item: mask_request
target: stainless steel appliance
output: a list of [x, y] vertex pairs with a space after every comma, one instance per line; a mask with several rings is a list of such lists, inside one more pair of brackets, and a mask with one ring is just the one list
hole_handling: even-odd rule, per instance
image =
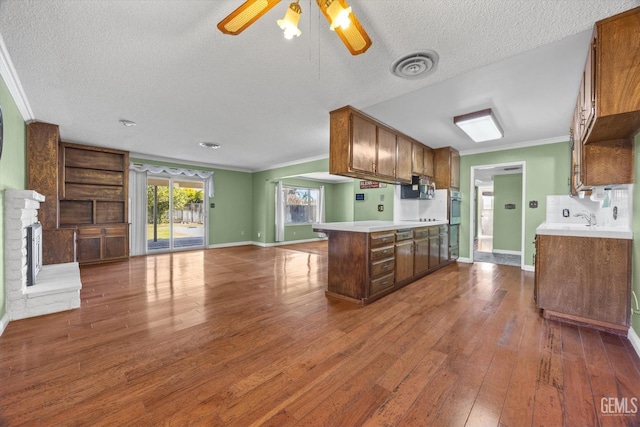
[[461, 222], [461, 195], [459, 191], [450, 190], [449, 211], [449, 221], [450, 225], [449, 230], [449, 252], [450, 260], [456, 260], [459, 256], [459, 225]]
[[461, 224], [461, 195], [459, 191], [450, 190], [449, 211], [449, 224]]
[[401, 199], [413, 199], [430, 200], [435, 197], [435, 184], [432, 183], [427, 179], [416, 176], [412, 176], [412, 185], [401, 185]]

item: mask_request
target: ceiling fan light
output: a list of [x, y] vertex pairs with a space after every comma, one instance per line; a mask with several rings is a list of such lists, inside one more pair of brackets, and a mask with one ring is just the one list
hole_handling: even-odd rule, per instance
[[330, 29], [334, 31], [338, 27], [344, 30], [348, 29], [351, 23], [350, 16], [352, 9], [350, 6], [345, 8], [343, 8], [339, 1], [333, 0], [327, 7], [326, 11], [330, 18], [331, 22]]
[[235, 10], [217, 25], [218, 29], [225, 34], [236, 35], [240, 33], [277, 4], [281, 0], [248, 0]]
[[297, 1], [296, 3], [291, 3], [287, 10], [284, 18], [277, 20], [277, 24], [284, 30], [284, 37], [287, 39], [291, 39], [295, 36], [298, 37], [301, 35], [301, 31], [298, 27], [298, 24], [302, 11]]
[[501, 127], [496, 118], [493, 114], [491, 108], [479, 111], [459, 116], [454, 117], [454, 123], [475, 142], [482, 142], [494, 140], [502, 138], [504, 135]]

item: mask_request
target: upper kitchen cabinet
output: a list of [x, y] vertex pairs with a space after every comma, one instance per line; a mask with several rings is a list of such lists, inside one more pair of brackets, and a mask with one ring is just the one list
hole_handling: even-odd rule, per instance
[[459, 189], [460, 185], [460, 180], [459, 176], [460, 172], [460, 159], [458, 151], [451, 147], [445, 147], [433, 150], [434, 158], [434, 171], [436, 188], [445, 189], [452, 188]]
[[329, 170], [331, 174], [342, 175], [362, 179], [391, 183], [410, 183], [413, 169], [413, 148], [416, 142], [407, 136], [363, 113], [349, 106], [344, 107], [330, 112], [330, 161]]
[[412, 158], [413, 142], [410, 140], [400, 135], [397, 135], [397, 155], [396, 178], [397, 182], [411, 182], [412, 178]]
[[412, 147], [412, 171], [413, 175], [426, 176], [434, 179], [434, 153], [432, 149], [414, 140]]
[[586, 144], [596, 142], [628, 138], [634, 136], [640, 128], [640, 8], [636, 8], [596, 23], [590, 48], [587, 57], [578, 103], [579, 126], [575, 131], [581, 141]]

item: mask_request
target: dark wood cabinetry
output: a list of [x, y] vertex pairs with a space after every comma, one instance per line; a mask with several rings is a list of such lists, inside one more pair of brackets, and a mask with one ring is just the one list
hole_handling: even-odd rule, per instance
[[545, 235], [537, 235], [536, 240], [535, 271], [535, 297], [538, 307], [544, 310], [544, 316], [626, 335], [630, 323], [631, 250], [632, 240], [620, 239]]
[[412, 175], [434, 177], [434, 167], [433, 150], [409, 137], [365, 114], [349, 106], [330, 112], [330, 159], [329, 170], [331, 174], [342, 175], [362, 179], [393, 183], [411, 183]]
[[129, 250], [127, 214], [128, 210], [128, 152], [61, 142], [57, 125], [35, 122], [27, 125], [27, 186], [46, 196], [45, 202], [41, 204], [39, 219], [43, 226], [43, 260], [45, 264], [53, 264], [78, 261], [82, 263], [115, 260], [128, 258]]
[[572, 147], [571, 166], [572, 192], [587, 190], [594, 186], [633, 183], [633, 137], [640, 129], [640, 62], [637, 58], [640, 54], [640, 8], [636, 8], [598, 22], [594, 27], [592, 40], [587, 56], [570, 131]]
[[460, 159], [458, 151], [451, 147], [444, 147], [433, 150], [434, 156], [434, 169], [436, 188], [445, 189], [453, 188], [454, 189], [459, 189], [460, 184], [460, 180], [459, 176], [460, 172]]

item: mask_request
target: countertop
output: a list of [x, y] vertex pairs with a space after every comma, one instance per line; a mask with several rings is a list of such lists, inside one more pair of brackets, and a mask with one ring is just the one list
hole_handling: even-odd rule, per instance
[[630, 230], [622, 227], [600, 226], [589, 226], [581, 224], [548, 223], [544, 222], [536, 230], [536, 234], [545, 235], [571, 236], [578, 237], [612, 238], [617, 239], [633, 239], [633, 232]]
[[337, 231], [360, 232], [365, 233], [403, 229], [409, 229], [422, 227], [444, 225], [448, 224], [448, 220], [428, 221], [387, 221], [376, 220], [372, 221], [359, 221], [343, 222], [323, 223], [313, 224], [313, 231]]

